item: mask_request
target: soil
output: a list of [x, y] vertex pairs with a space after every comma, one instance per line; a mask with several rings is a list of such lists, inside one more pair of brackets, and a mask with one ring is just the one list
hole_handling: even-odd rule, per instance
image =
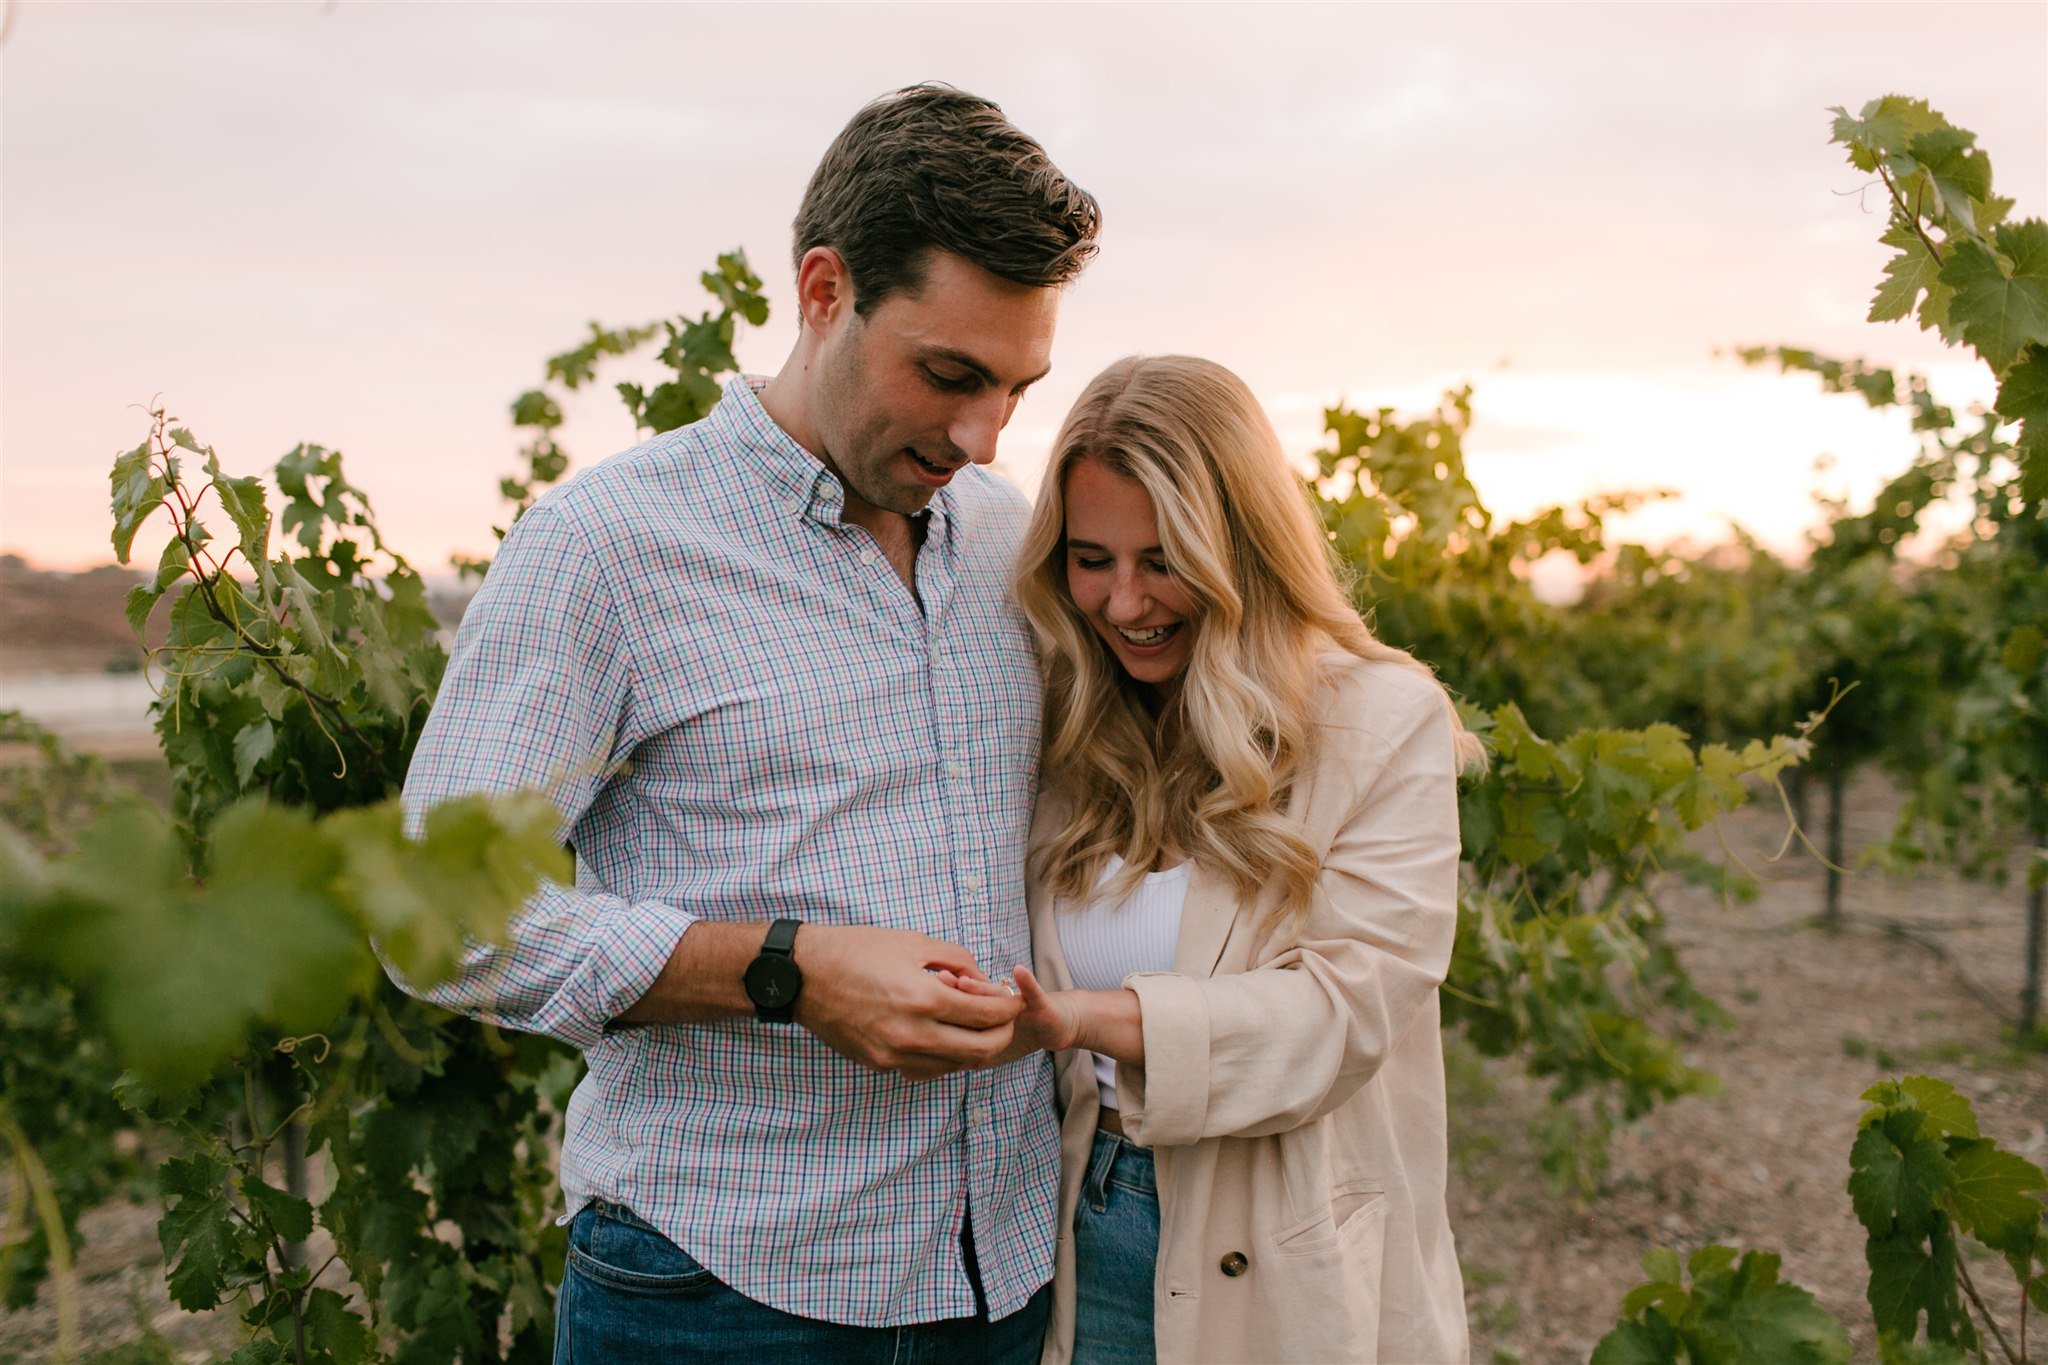
[[[1783, 838], [1783, 819], [1758, 805], [1723, 822], [1730, 845], [1769, 882], [1755, 901], [1730, 907], [1698, 888], [1673, 888], [1664, 900], [1673, 936], [1697, 985], [1726, 1010], [1733, 1024], [1692, 1038], [1686, 1059], [1719, 1077], [1721, 1094], [1676, 1101], [1617, 1134], [1604, 1189], [1589, 1201], [1557, 1196], [1545, 1186], [1535, 1131], [1546, 1116], [1542, 1089], [1512, 1068], [1462, 1054], [1452, 1069], [1452, 1215], [1463, 1264], [1476, 1363], [1583, 1361], [1617, 1319], [1623, 1294], [1643, 1279], [1639, 1258], [1653, 1246], [1677, 1246], [1683, 1254], [1712, 1242], [1782, 1253], [1781, 1277], [1805, 1287], [1848, 1327], [1855, 1360], [1876, 1360], [1862, 1232], [1847, 1197], [1848, 1155], [1868, 1085], [1913, 1071], [1946, 1079], [1972, 1101], [1983, 1133], [2039, 1165], [2048, 1165], [2048, 1055], [2015, 1051], [2009, 1026], [1986, 1003], [2016, 1016], [2023, 969], [2023, 892], [1930, 875], [1900, 882], [1870, 871], [1846, 879], [1840, 930], [1819, 927], [1825, 869], [1798, 853], [1773, 867], [1762, 862]], [[1853, 850], [1887, 835], [1899, 808], [1897, 796], [1873, 779], [1850, 788], [1845, 845]], [[2018, 1300], [2002, 1259], [1971, 1260], [1974, 1281], [2011, 1334]], [[1882, 927], [1902, 924], [1941, 953]]]
[[[1783, 1253], [1783, 1277], [1807, 1288], [1848, 1326], [1857, 1360], [1875, 1360], [1861, 1234], [1846, 1197], [1847, 1155], [1866, 1086], [1883, 1077], [1919, 1070], [1950, 1080], [1974, 1103], [1982, 1131], [2039, 1164], [2048, 1164], [2048, 1056], [2013, 1051], [2007, 1027], [1986, 1003], [2017, 1001], [2023, 938], [2021, 892], [1935, 875], [1902, 882], [1863, 872], [1847, 881], [1841, 929], [1818, 927], [1823, 869], [1799, 853], [1772, 867], [1760, 861], [1782, 837], [1782, 820], [1758, 806], [1723, 823], [1729, 844], [1769, 880], [1755, 901], [1730, 907], [1696, 888], [1671, 887], [1665, 900], [1674, 936], [1699, 986], [1726, 1008], [1732, 1024], [1691, 1038], [1687, 1060], [1718, 1075], [1723, 1092], [1671, 1104], [1615, 1135], [1605, 1188], [1589, 1200], [1552, 1191], [1538, 1163], [1538, 1130], [1550, 1115], [1541, 1088], [1513, 1069], [1454, 1047], [1452, 1212], [1465, 1274], [1475, 1362], [1582, 1362], [1615, 1320], [1645, 1251], [1662, 1244], [1688, 1251], [1713, 1241]], [[166, 1304], [153, 1207], [117, 1203], [86, 1218], [79, 1268], [82, 1339], [89, 1352], [140, 1338], [137, 1311], [189, 1361], [214, 1360], [234, 1337], [230, 1318], [189, 1316]], [[56, 1320], [47, 1295], [34, 1309], [0, 1321], [0, 1360], [51, 1359]], [[1869, 780], [1850, 790], [1847, 846], [1853, 849], [1885, 835], [1898, 808], [1896, 794]], [[2002, 1263], [1986, 1257], [1974, 1278], [2008, 1326], [2017, 1310]], [[1886, 931], [1885, 922], [1904, 923], [1948, 956]]]

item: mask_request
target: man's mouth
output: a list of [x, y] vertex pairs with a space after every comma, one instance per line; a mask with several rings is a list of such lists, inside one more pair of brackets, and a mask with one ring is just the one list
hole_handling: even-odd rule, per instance
[[1175, 622], [1162, 626], [1140, 630], [1131, 630], [1120, 627], [1115, 628], [1120, 636], [1133, 647], [1144, 648], [1156, 646], [1163, 643], [1182, 627], [1183, 622]]
[[905, 452], [916, 466], [932, 481], [944, 484], [956, 471], [955, 467], [935, 463], [924, 458], [913, 449], [906, 448]]

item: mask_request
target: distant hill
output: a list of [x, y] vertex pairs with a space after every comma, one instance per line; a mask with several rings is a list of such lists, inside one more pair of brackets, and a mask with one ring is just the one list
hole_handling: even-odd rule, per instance
[[[0, 553], [0, 677], [45, 673], [93, 673], [131, 671], [141, 668], [145, 654], [125, 619], [125, 602], [130, 589], [146, 577], [142, 572], [109, 564], [77, 573], [37, 570], [18, 555]], [[458, 623], [474, 588], [451, 579], [429, 579], [429, 603], [449, 631]], [[150, 631], [150, 643], [160, 643], [165, 632], [161, 607]]]
[[124, 604], [130, 589], [145, 577], [135, 570], [109, 565], [78, 573], [40, 572], [16, 554], [0, 555], [0, 673], [12, 676], [44, 672], [91, 673], [140, 669], [144, 652], [124, 617]]

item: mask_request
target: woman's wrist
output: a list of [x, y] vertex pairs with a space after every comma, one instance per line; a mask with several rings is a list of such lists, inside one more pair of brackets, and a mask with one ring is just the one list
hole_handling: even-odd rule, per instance
[[1124, 1062], [1141, 1064], [1144, 1058], [1141, 1011], [1137, 994], [1127, 989], [1076, 992], [1077, 1028], [1073, 1045]]

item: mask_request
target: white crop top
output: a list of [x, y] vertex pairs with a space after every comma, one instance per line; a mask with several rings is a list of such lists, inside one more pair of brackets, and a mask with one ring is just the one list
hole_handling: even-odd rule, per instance
[[[1126, 975], [1141, 971], [1172, 971], [1191, 865], [1185, 860], [1172, 868], [1147, 874], [1140, 885], [1121, 901], [1095, 900], [1079, 907], [1059, 906], [1055, 917], [1061, 948], [1076, 988], [1087, 990], [1119, 990]], [[1115, 1080], [1115, 1059], [1099, 1054], [1092, 1054], [1103, 1108], [1119, 1109]], [[1121, 859], [1112, 855], [1097, 885], [1116, 876], [1124, 866]]]

